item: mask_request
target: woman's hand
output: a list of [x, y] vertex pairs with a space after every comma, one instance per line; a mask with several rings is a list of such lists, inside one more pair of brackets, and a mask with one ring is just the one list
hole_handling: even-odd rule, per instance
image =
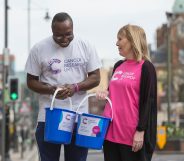
[[142, 148], [144, 140], [144, 131], [136, 131], [134, 135], [132, 149], [132, 151], [136, 152], [140, 150]]
[[106, 99], [105, 96], [106, 98], [109, 94], [110, 93], [106, 90], [104, 91], [97, 91], [96, 94], [96, 98], [100, 100], [102, 100]]

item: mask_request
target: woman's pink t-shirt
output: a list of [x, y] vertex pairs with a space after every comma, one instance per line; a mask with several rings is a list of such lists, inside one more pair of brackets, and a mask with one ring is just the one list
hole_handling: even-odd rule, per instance
[[[132, 146], [133, 141], [133, 137], [135, 133], [139, 118], [139, 104], [140, 84], [141, 72], [143, 61], [138, 62], [134, 60], [127, 60], [118, 67], [115, 71], [110, 81], [109, 88], [109, 92], [110, 90], [109, 96], [112, 102], [113, 108], [113, 120], [110, 125], [105, 139], [114, 142], [128, 145]], [[111, 117], [111, 108], [109, 107], [109, 103], [107, 103], [105, 107], [105, 109], [103, 115], [107, 117]]]

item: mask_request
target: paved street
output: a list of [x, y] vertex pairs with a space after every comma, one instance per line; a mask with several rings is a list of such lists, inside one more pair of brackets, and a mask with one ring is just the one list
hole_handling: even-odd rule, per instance
[[[154, 154], [152, 161], [184, 161], [184, 154]], [[103, 156], [102, 152], [96, 151], [90, 151], [88, 155], [87, 161], [105, 161], [103, 160]], [[61, 156], [61, 160], [59, 161], [64, 161], [64, 160]]]
[[[173, 154], [175, 153], [171, 154], [172, 153], [166, 154], [159, 154], [155, 153], [153, 156], [153, 157], [152, 161], [184, 161], [184, 154]], [[11, 160], [14, 161], [39, 161], [38, 156], [37, 150], [35, 146], [32, 151], [28, 152], [28, 151], [26, 152], [23, 159], [20, 158], [20, 154], [14, 155], [16, 154], [12, 155]], [[89, 150], [89, 152], [88, 156], [87, 161], [104, 161], [103, 157], [103, 153], [101, 151], [97, 150]], [[60, 161], [64, 161], [64, 157], [63, 159], [64, 153], [62, 148], [61, 153], [61, 157]]]
[[12, 149], [10, 152], [10, 161], [39, 161], [38, 159], [38, 155], [37, 148], [38, 147], [34, 146], [33, 149], [27, 149], [21, 156], [21, 152], [20, 151], [16, 152], [15, 153]]
[[[184, 154], [182, 155], [156, 155], [156, 153], [153, 157], [152, 161], [184, 161]], [[103, 161], [103, 155], [100, 153], [96, 154], [98, 153], [94, 154], [96, 153], [92, 154], [89, 154], [88, 157], [87, 161], [95, 161], [95, 160], [99, 161]]]
[[166, 154], [168, 155], [164, 154], [158, 154], [160, 155], [156, 154], [153, 156], [153, 161], [184, 161], [184, 154], [168, 154], [170, 155]]

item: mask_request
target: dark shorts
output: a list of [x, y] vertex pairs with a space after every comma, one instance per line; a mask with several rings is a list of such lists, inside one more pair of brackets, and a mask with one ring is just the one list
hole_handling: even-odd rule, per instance
[[[39, 152], [41, 161], [59, 161], [60, 155], [61, 144], [54, 144], [47, 142], [44, 141], [44, 131], [45, 123], [43, 122], [39, 122], [37, 126], [35, 134], [37, 143], [38, 145]], [[67, 145], [64, 145], [64, 155], [65, 161], [86, 161], [88, 152], [88, 150], [87, 148], [79, 147], [75, 145], [75, 141], [76, 125], [74, 131], [72, 138], [72, 140], [71, 144]]]

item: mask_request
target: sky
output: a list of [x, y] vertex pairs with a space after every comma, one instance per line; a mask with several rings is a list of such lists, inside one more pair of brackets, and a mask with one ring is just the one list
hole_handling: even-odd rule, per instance
[[[30, 0], [31, 8], [31, 19], [30, 30], [31, 48], [36, 43], [48, 36], [52, 35], [51, 30], [51, 20], [45, 22], [44, 18], [46, 11], [49, 11], [51, 19], [57, 12], [68, 12], [74, 20], [74, 34], [79, 36], [82, 38], [87, 40], [95, 46], [101, 59], [120, 59], [116, 45], [117, 35], [118, 30], [123, 26], [127, 24], [134, 24], [143, 27], [147, 36], [148, 43], [151, 44], [153, 49], [155, 48], [156, 40], [156, 29], [162, 26], [162, 24], [167, 22], [166, 16], [165, 12], [172, 12], [173, 4], [175, 0]], [[15, 55], [15, 71], [23, 71], [29, 53], [28, 46], [28, 32], [27, 13], [28, 0], [8, 0], [9, 6], [10, 8], [8, 12], [8, 48], [10, 49], [10, 53]], [[0, 53], [2, 53], [4, 46], [4, 0], [0, 0]]]

